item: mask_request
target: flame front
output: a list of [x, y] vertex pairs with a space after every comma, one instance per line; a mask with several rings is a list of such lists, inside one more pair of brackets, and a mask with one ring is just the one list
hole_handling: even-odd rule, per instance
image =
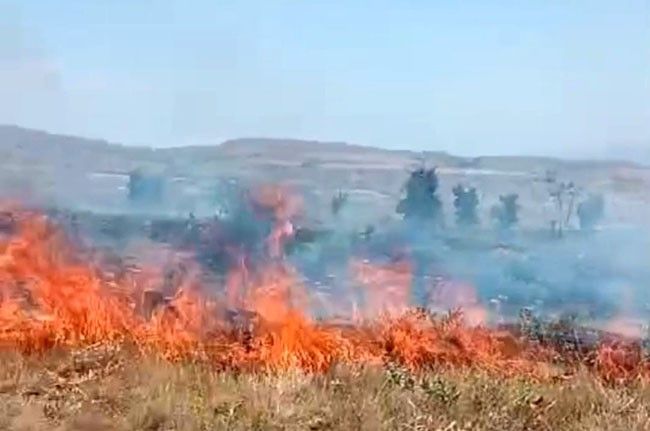
[[18, 234], [0, 243], [1, 252], [0, 259], [0, 328], [3, 342], [12, 344], [26, 351], [41, 350], [58, 345], [69, 345], [122, 340], [133, 337], [133, 331], [137, 328], [128, 298], [128, 293], [123, 286], [113, 286], [103, 281], [94, 269], [73, 260], [62, 234], [50, 226], [43, 218], [33, 215], [20, 220]]
[[[435, 318], [425, 311], [409, 309], [411, 269], [407, 260], [384, 266], [354, 262], [351, 266], [364, 290], [363, 319], [314, 321], [310, 316], [310, 292], [300, 283], [294, 270], [281, 260], [272, 260], [260, 269], [250, 269], [243, 257], [229, 275], [221, 291], [209, 289], [201, 282], [200, 270], [190, 262], [175, 280], [171, 297], [164, 298], [163, 292], [150, 293], [152, 285], [163, 286], [162, 280], [152, 281], [149, 270], [146, 283], [131, 273], [111, 278], [98, 267], [84, 262], [66, 240], [64, 235], [38, 214], [21, 212], [14, 232], [0, 240], [0, 342], [3, 348], [17, 349], [25, 353], [40, 353], [57, 347], [74, 348], [96, 343], [118, 343], [135, 346], [142, 353], [157, 353], [170, 360], [201, 360], [211, 362], [218, 368], [273, 372], [295, 368], [310, 372], [323, 372], [338, 364], [361, 365], [397, 363], [414, 370], [451, 366], [476, 367], [498, 373], [543, 375], [533, 351], [515, 340], [480, 325], [466, 325], [462, 312], [452, 313], [442, 318]], [[637, 372], [641, 359], [625, 351], [602, 348], [595, 368], [615, 377]], [[456, 301], [443, 288], [433, 299], [438, 302], [477, 306], [475, 297]], [[143, 312], [145, 291], [158, 302], [150, 314]], [[286, 225], [288, 218], [284, 214], [278, 217], [278, 225]], [[272, 247], [271, 256], [278, 250]]]

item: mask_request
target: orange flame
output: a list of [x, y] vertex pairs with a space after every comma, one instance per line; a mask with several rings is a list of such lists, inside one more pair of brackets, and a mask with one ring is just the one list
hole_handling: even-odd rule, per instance
[[296, 195], [289, 193], [286, 188], [278, 186], [266, 185], [257, 189], [253, 195], [253, 200], [257, 207], [265, 211], [272, 213], [274, 219], [275, 225], [267, 240], [268, 247], [270, 256], [276, 258], [282, 256], [282, 247], [284, 242], [294, 234], [294, 228], [291, 221], [300, 211], [302, 207], [302, 201], [297, 198]]
[[33, 216], [20, 220], [18, 227], [20, 234], [0, 243], [0, 288], [2, 300], [0, 304], [0, 330], [4, 342], [10, 342], [25, 350], [31, 351], [59, 345], [121, 340], [130, 335], [133, 328], [132, 313], [122, 290], [117, 286], [106, 285], [91, 268], [75, 262], [66, 253], [67, 247], [61, 234], [52, 228], [44, 218]]
[[396, 316], [405, 312], [409, 306], [410, 300], [412, 277], [411, 264], [405, 258], [393, 263], [381, 265], [377, 265], [366, 262], [352, 262], [352, 268], [357, 280], [363, 288], [363, 313], [365, 318], [374, 318], [380, 315]]
[[461, 309], [465, 323], [470, 326], [475, 326], [484, 325], [487, 320], [487, 310], [480, 303], [475, 289], [471, 284], [449, 280], [438, 280], [433, 289], [430, 299], [430, 306], [435, 309], [449, 310], [450, 309]]
[[[270, 264], [261, 270], [251, 272], [243, 259], [230, 275], [224, 287], [225, 298], [220, 296], [217, 288], [202, 281], [199, 268], [190, 262], [172, 280], [174, 294], [166, 298], [161, 289], [154, 295], [156, 307], [150, 318], [142, 312], [143, 287], [137, 276], [105, 277], [100, 268], [82, 262], [59, 231], [40, 215], [19, 213], [12, 233], [0, 240], [0, 345], [27, 353], [43, 352], [56, 347], [76, 347], [97, 343], [126, 343], [134, 345], [144, 352], [155, 352], [170, 360], [200, 359], [222, 368], [275, 371], [297, 368], [310, 372], [324, 372], [337, 363], [365, 365], [396, 362], [415, 371], [435, 367], [477, 367], [497, 373], [543, 375], [538, 363], [541, 357], [511, 336], [507, 337], [482, 326], [469, 327], [461, 313], [453, 313], [441, 319], [424, 312], [408, 310], [412, 268], [406, 260], [384, 266], [356, 263], [352, 265], [368, 295], [365, 320], [361, 323], [311, 320], [309, 310], [310, 296], [293, 271], [283, 263]], [[650, 374], [638, 349], [603, 346], [597, 353], [593, 368], [608, 380]], [[454, 286], [455, 294], [441, 288], [431, 298], [435, 304], [478, 305], [477, 297]], [[149, 279], [147, 290], [157, 285]], [[454, 299], [459, 290], [463, 299]]]

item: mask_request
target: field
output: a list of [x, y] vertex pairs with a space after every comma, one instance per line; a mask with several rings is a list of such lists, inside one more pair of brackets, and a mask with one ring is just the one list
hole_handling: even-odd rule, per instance
[[[647, 219], [647, 167], [619, 162], [571, 162], [530, 158], [461, 158], [435, 153], [422, 155], [427, 163], [439, 166], [441, 204], [448, 224], [441, 230], [426, 221], [404, 221], [395, 212], [407, 174], [404, 170], [422, 162], [415, 153], [377, 150], [340, 144], [259, 140], [233, 141], [217, 148], [152, 149], [124, 147], [10, 128], [6, 130], [3, 186], [0, 219], [0, 429], [211, 430], [215, 429], [408, 430], [512, 429], [541, 430], [648, 429], [650, 425], [650, 365], [646, 323], [650, 312]], [[550, 234], [542, 213], [549, 186], [540, 176], [557, 169], [561, 180], [577, 180], [585, 190], [604, 192], [610, 204], [602, 229], [578, 231], [574, 216], [561, 235]], [[127, 198], [128, 172], [144, 167], [160, 170], [171, 185], [157, 207], [142, 208]], [[461, 181], [481, 189], [480, 224], [471, 228], [454, 225], [451, 187]], [[499, 194], [512, 191], [522, 193], [521, 225], [507, 232], [495, 229], [486, 218]], [[330, 199], [340, 188], [349, 194], [345, 209], [333, 212]], [[215, 192], [224, 180], [247, 193], [222, 196]], [[68, 163], [63, 156], [73, 147], [81, 153]], [[232, 212], [214, 215], [222, 203]], [[50, 143], [41, 155], [38, 145]]]
[[650, 425], [650, 385], [639, 382], [624, 386], [608, 386], [585, 371], [567, 380], [541, 382], [524, 378], [499, 378], [477, 371], [452, 370], [412, 374], [402, 369], [338, 367], [324, 374], [310, 375], [295, 371], [273, 375], [220, 373], [200, 364], [174, 364], [154, 359], [135, 358], [118, 351], [96, 348], [65, 354], [52, 354], [38, 359], [6, 354], [0, 372], [0, 428], [17, 430], [352, 430], [646, 430]]

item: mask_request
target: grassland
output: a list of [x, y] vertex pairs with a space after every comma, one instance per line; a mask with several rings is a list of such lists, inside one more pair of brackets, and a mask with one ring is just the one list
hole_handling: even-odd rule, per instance
[[337, 368], [326, 374], [306, 375], [299, 372], [289, 372], [278, 375], [217, 373], [205, 365], [189, 364], [172, 364], [154, 359], [143, 359], [115, 350], [100, 348], [68, 353], [53, 353], [37, 358], [4, 353], [0, 370], [0, 429], [17, 430], [397, 430], [645, 430], [650, 427], [650, 385], [641, 382], [623, 386], [608, 386], [586, 373], [564, 380], [540, 383], [526, 378], [508, 379], [489, 376], [482, 372], [456, 369], [413, 375], [399, 368]]

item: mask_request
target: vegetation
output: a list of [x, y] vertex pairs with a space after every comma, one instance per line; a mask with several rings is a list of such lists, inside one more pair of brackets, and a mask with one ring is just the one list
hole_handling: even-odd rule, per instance
[[576, 375], [570, 382], [561, 380], [543, 383], [528, 379], [497, 378], [478, 371], [449, 370], [436, 373], [413, 374], [398, 367], [363, 369], [339, 368], [325, 375], [309, 375], [290, 371], [279, 375], [218, 373], [202, 365], [181, 364], [175, 365], [153, 359], [137, 361], [120, 352], [87, 350], [68, 355], [49, 356], [39, 361], [15, 355], [5, 355], [0, 373], [0, 428], [11, 430], [374, 430], [643, 430], [650, 424], [650, 387], [643, 382], [628, 386], [607, 386], [587, 374]]
[[142, 204], [158, 204], [162, 202], [163, 198], [163, 181], [162, 177], [152, 175], [148, 175], [138, 169], [129, 173], [128, 192], [128, 197], [131, 202]]
[[549, 192], [549, 196], [555, 205], [556, 212], [551, 223], [552, 234], [562, 238], [564, 231], [569, 224], [574, 211], [575, 201], [578, 194], [578, 190], [576, 186], [573, 182], [557, 182], [556, 180], [552, 180]]
[[338, 215], [343, 207], [348, 203], [349, 194], [340, 190], [332, 197], [331, 204], [331, 211], [334, 216]]
[[578, 205], [577, 213], [579, 220], [581, 229], [588, 230], [592, 229], [604, 218], [604, 199], [602, 195], [590, 195], [589, 197]]
[[[573, 181], [559, 181], [555, 172], [547, 171], [543, 180], [548, 186], [548, 195], [553, 207], [553, 213], [551, 219], [551, 229], [553, 236], [562, 237], [564, 232], [571, 224], [573, 216], [577, 216], [581, 230], [592, 230], [604, 217], [604, 199], [602, 195], [591, 194], [575, 207], [582, 192]], [[395, 211], [408, 220], [432, 220], [439, 224], [443, 222], [442, 202], [437, 195], [439, 180], [435, 169], [420, 168], [412, 171], [405, 185], [405, 196], [399, 202]], [[457, 184], [452, 190], [456, 222], [459, 227], [467, 227], [479, 224], [478, 208], [480, 203], [477, 188]], [[510, 230], [520, 222], [519, 213], [520, 207], [518, 194], [513, 193], [499, 196], [499, 203], [492, 208], [490, 214], [500, 230]], [[340, 192], [332, 198], [332, 213], [336, 215], [347, 201], [347, 195]]]
[[459, 184], [453, 188], [454, 199], [453, 203], [455, 209], [456, 221], [458, 225], [464, 227], [476, 225], [479, 223], [477, 211], [479, 203], [479, 200], [476, 188], [472, 187], [465, 187]]
[[516, 226], [519, 221], [519, 217], [518, 215], [520, 207], [518, 203], [519, 194], [508, 194], [499, 196], [499, 204], [493, 207], [491, 214], [500, 229], [507, 230]]
[[442, 222], [442, 204], [436, 193], [439, 185], [437, 174], [435, 168], [430, 169], [420, 168], [412, 172], [405, 185], [406, 195], [397, 205], [396, 211], [406, 219], [417, 220], [427, 220], [432, 221], [438, 224]]

